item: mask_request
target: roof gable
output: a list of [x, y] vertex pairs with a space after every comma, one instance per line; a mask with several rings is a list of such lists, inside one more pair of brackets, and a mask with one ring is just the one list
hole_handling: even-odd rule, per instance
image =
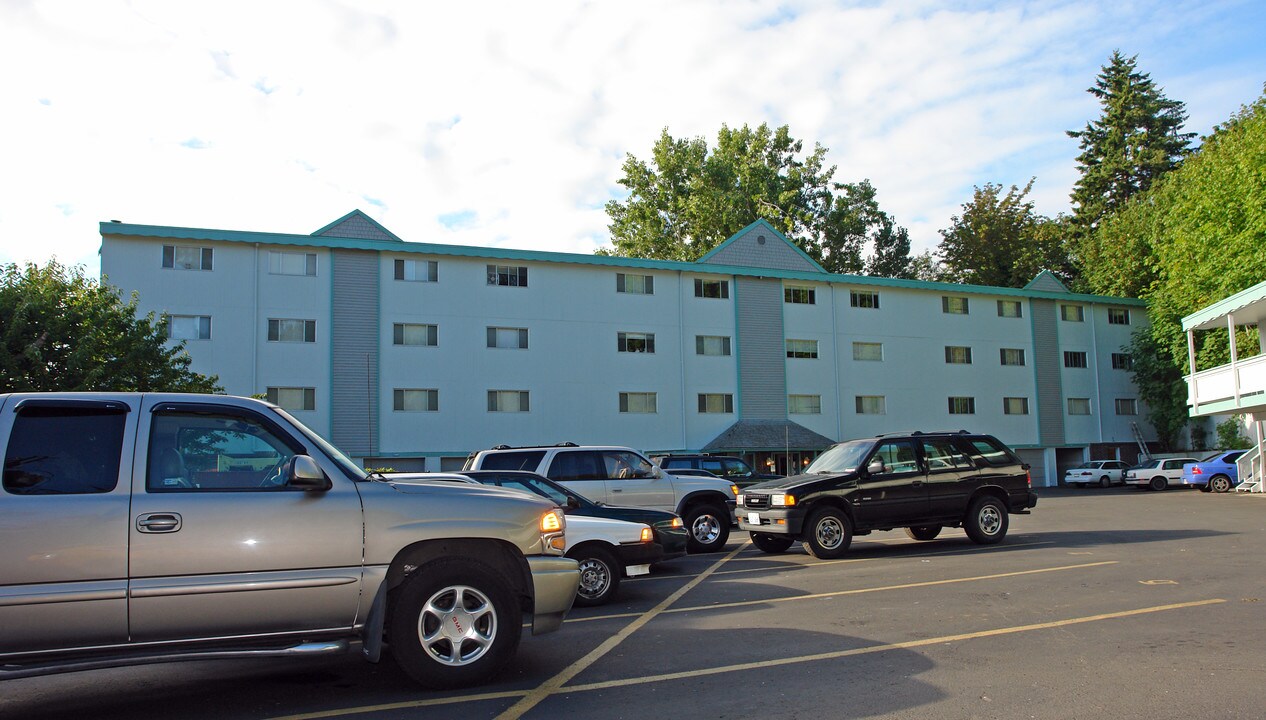
[[826, 273], [824, 269], [784, 235], [764, 219], [759, 219], [736, 233], [699, 259], [698, 263]]
[[313, 233], [314, 236], [335, 237], [357, 239], [403, 241], [380, 224], [358, 209], [356, 209]]
[[1035, 290], [1047, 292], [1066, 293], [1070, 293], [1070, 291], [1054, 274], [1047, 270], [1042, 270], [1034, 279], [1024, 286], [1024, 290]]

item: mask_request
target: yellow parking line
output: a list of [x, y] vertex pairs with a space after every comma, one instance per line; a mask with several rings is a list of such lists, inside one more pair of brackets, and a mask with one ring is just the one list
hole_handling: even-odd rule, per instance
[[[530, 697], [536, 697], [533, 707], [550, 694], [574, 693], [722, 674], [872, 654], [895, 650], [906, 649], [1063, 627], [1094, 622], [1225, 603], [1226, 599], [1211, 599], [1171, 604], [1016, 626], [863, 647], [839, 651], [787, 658], [764, 660], [738, 664], [564, 687], [551, 681], [532, 691], [507, 691], [347, 708], [280, 717], [272, 720], [313, 720], [395, 710], [522, 697], [522, 701], [500, 717], [519, 717], [531, 707], [525, 707], [516, 715], [508, 714]], [[563, 673], [579, 665], [579, 661]]]
[[826, 660], [961, 641], [1041, 630], [1167, 611], [1224, 603], [1225, 599], [1211, 599], [1199, 601], [1173, 604], [1047, 622], [929, 638], [790, 658], [766, 660], [698, 670], [592, 683], [563, 688], [561, 692], [573, 693], [721, 674]]
[[[662, 614], [668, 614], [717, 609], [724, 609], [780, 602], [808, 600], [850, 595], [979, 581], [1088, 568], [1117, 564], [1119, 561], [1102, 561], [1097, 562], [968, 577], [937, 580], [844, 590], [812, 594], [686, 607], [662, 610]], [[567, 623], [614, 619], [635, 616], [636, 612], [567, 619]]]

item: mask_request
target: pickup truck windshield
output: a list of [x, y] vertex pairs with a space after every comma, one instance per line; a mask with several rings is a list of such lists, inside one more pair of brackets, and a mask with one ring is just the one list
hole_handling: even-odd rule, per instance
[[317, 434], [312, 431], [284, 410], [278, 407], [272, 409], [293, 424], [307, 439], [316, 445], [322, 450], [350, 477], [356, 480], [367, 480], [368, 476], [366, 472], [340, 451]]

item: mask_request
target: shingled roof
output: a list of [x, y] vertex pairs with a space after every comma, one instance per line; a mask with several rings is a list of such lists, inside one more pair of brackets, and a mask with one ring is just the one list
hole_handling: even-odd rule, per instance
[[720, 452], [770, 451], [787, 449], [800, 450], [820, 450], [836, 442], [789, 420], [740, 420], [718, 436], [704, 447], [702, 451], [711, 453]]

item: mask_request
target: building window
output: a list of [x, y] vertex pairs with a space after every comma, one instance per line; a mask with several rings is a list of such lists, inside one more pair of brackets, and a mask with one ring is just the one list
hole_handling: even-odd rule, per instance
[[312, 343], [316, 342], [315, 330], [316, 320], [290, 319], [268, 319], [268, 341], [273, 342]]
[[488, 412], [529, 412], [529, 392], [516, 390], [489, 390], [487, 394]]
[[404, 389], [398, 388], [393, 390], [393, 410], [399, 412], [438, 412], [438, 389]]
[[1123, 416], [1133, 416], [1137, 415], [1137, 400], [1130, 398], [1117, 398], [1114, 402], [1116, 415]]
[[1024, 349], [1006, 348], [1000, 348], [1000, 361], [1002, 366], [1024, 366], [1026, 362]]
[[882, 343], [861, 342], [853, 342], [852, 347], [853, 359], [856, 361], [883, 361], [883, 347]]
[[786, 339], [786, 357], [791, 358], [814, 359], [818, 358], [818, 341], [814, 340]]
[[1084, 310], [1083, 306], [1077, 305], [1060, 304], [1060, 314], [1061, 320], [1069, 322], [1084, 322]]
[[651, 392], [619, 392], [619, 413], [653, 414], [657, 412], [657, 393]]
[[178, 340], [207, 340], [211, 338], [211, 316], [195, 316], [171, 315], [165, 317], [165, 333], [168, 338]]
[[1121, 308], [1108, 308], [1108, 320], [1109, 324], [1120, 325], [1130, 325], [1130, 310]]
[[1008, 318], [1022, 318], [1022, 305], [1020, 301], [1004, 300], [997, 300], [997, 308], [998, 316]]
[[853, 307], [871, 309], [877, 309], [880, 307], [879, 302], [879, 294], [876, 292], [854, 291], [850, 291], [850, 305]]
[[289, 411], [315, 411], [315, 388], [293, 387], [267, 387], [266, 392], [267, 401]]
[[734, 412], [733, 405], [733, 395], [720, 393], [702, 394], [698, 394], [698, 412], [703, 413], [722, 413], [729, 414]]
[[948, 364], [972, 364], [972, 353], [970, 347], [960, 346], [945, 346], [945, 362]]
[[501, 349], [528, 349], [528, 330], [524, 328], [509, 328], [487, 327], [487, 347]]
[[700, 298], [704, 298], [725, 299], [729, 297], [728, 286], [728, 281], [724, 280], [708, 280], [700, 278], [694, 279], [694, 296]]
[[784, 288], [784, 299], [785, 303], [796, 304], [816, 304], [816, 288], [808, 287], [792, 286]]
[[1087, 368], [1087, 353], [1083, 351], [1064, 351], [1064, 366], [1067, 368]]
[[821, 395], [810, 395], [794, 394], [788, 396], [788, 410], [789, 414], [821, 414]]
[[618, 352], [634, 353], [646, 353], [653, 354], [655, 351], [655, 337], [653, 333], [637, 333], [619, 332], [617, 335], [617, 348]]
[[886, 400], [885, 396], [855, 396], [855, 409], [857, 414], [882, 415], [886, 414]]
[[417, 346], [434, 347], [438, 346], [438, 325], [429, 324], [395, 323], [393, 327], [393, 344], [399, 346]]
[[942, 296], [942, 311], [946, 314], [960, 314], [965, 315], [969, 313], [968, 297], [956, 296]]
[[1091, 406], [1089, 398], [1067, 398], [1068, 415], [1091, 415]]
[[1028, 404], [1028, 398], [1022, 397], [1003, 397], [1003, 406], [1004, 414], [1009, 415], [1029, 415]]
[[162, 249], [162, 267], [181, 270], [201, 270], [210, 271], [213, 267], [213, 249], [208, 247], [171, 246], [166, 244]]
[[1112, 353], [1111, 357], [1112, 369], [1131, 371], [1133, 369], [1133, 357], [1126, 353]]
[[[438, 274], [438, 261], [394, 259], [394, 279], [398, 281], [425, 282], [437, 282]], [[491, 279], [493, 265], [489, 266], [490, 284], [496, 284]], [[526, 284], [526, 274], [523, 282]]]
[[731, 356], [731, 338], [727, 336], [696, 336], [696, 354], [708, 356]]
[[617, 273], [616, 278], [616, 290], [618, 293], [635, 294], [642, 294], [649, 295], [654, 294], [653, 276], [648, 275]]
[[527, 268], [523, 266], [511, 266], [487, 265], [487, 284], [497, 286], [527, 287], [528, 283]]
[[949, 413], [953, 415], [958, 414], [974, 414], [974, 397], [948, 397], [948, 403]]
[[317, 276], [317, 257], [315, 253], [269, 251], [269, 273], [278, 275]]

